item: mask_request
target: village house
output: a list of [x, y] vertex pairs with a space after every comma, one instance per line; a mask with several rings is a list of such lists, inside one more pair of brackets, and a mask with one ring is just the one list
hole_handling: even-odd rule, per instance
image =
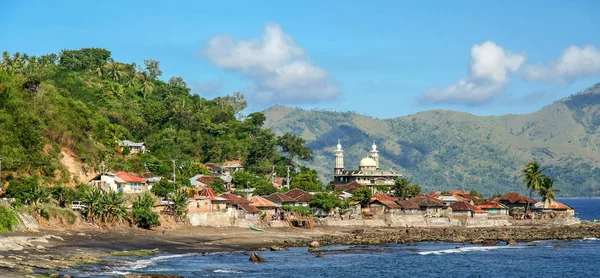
[[188, 213], [202, 213], [223, 212], [227, 212], [226, 203], [226, 199], [218, 196], [215, 193], [211, 188], [207, 188], [200, 191], [199, 193], [189, 200], [187, 205]]
[[401, 206], [396, 202], [396, 198], [382, 194], [374, 194], [370, 200], [369, 205], [370, 210], [372, 214], [376, 215], [380, 215], [386, 213], [390, 213], [394, 211], [401, 211]]
[[545, 202], [541, 201], [535, 204], [535, 208], [545, 213], [553, 212], [558, 213], [563, 213], [567, 215], [574, 216], [575, 212], [573, 208], [557, 201], [555, 200], [548, 200]]
[[445, 206], [439, 201], [435, 199], [429, 197], [425, 195], [420, 195], [415, 197], [414, 197], [409, 200], [408, 201], [419, 206], [420, 210], [423, 212], [425, 216], [438, 217], [442, 216], [445, 212], [444, 210]]
[[497, 199], [500, 203], [508, 207], [510, 215], [515, 211], [524, 211], [529, 204], [530, 210], [536, 202], [534, 199], [532, 199], [524, 196], [515, 192], [510, 192]]
[[[230, 193], [224, 193], [218, 196], [226, 199], [226, 207], [229, 214], [235, 217], [241, 217], [252, 216], [256, 215], [259, 211], [259, 209], [252, 205], [250, 201], [248, 200]], [[246, 213], [248, 215], [242, 215]]]
[[409, 202], [411, 201], [398, 199], [397, 198], [396, 203], [400, 206], [402, 213], [407, 214], [419, 214], [421, 213], [420, 206], [414, 202]]
[[139, 177], [143, 178], [146, 182], [148, 190], [151, 190], [154, 184], [155, 184], [159, 183], [162, 179], [162, 177], [157, 176], [152, 173], [148, 172], [143, 174]]
[[233, 173], [244, 169], [244, 165], [243, 165], [242, 161], [238, 160], [231, 160], [233, 161], [228, 161], [224, 162], [222, 167], [224, 171], [226, 171], [230, 173]]
[[497, 216], [508, 215], [509, 211], [508, 207], [502, 204], [497, 201], [493, 201], [489, 200], [491, 201], [486, 201], [478, 203], [477, 206], [483, 210], [490, 216]]
[[475, 217], [486, 217], [487, 215], [486, 211], [485, 211], [469, 202], [465, 201], [461, 201], [459, 202], [455, 202], [450, 205], [450, 208], [452, 212], [452, 216], [466, 217], [470, 218]]
[[296, 200], [282, 193], [273, 193], [273, 194], [263, 197], [266, 199], [276, 204], [281, 207], [282, 206], [296, 206], [297, 202]]
[[356, 190], [365, 186], [355, 181], [352, 181], [352, 182], [345, 184], [337, 184], [334, 186], [334, 190], [337, 191], [344, 191], [351, 194]]
[[128, 147], [130, 148], [130, 154], [143, 154], [147, 152], [146, 147], [144, 142], [135, 142], [128, 140], [124, 140], [119, 142], [118, 143], [119, 147], [123, 148]]
[[270, 201], [263, 197], [259, 196], [251, 196], [253, 197], [249, 198], [250, 204], [254, 206], [265, 213], [268, 217], [268, 219], [270, 219], [274, 217], [275, 216], [272, 216], [277, 214], [278, 205]]
[[211, 175], [209, 176], [201, 174], [197, 174], [199, 175], [194, 176], [189, 179], [192, 186], [197, 188], [199, 190], [203, 189], [209, 186], [216, 178], [220, 178], [225, 184], [225, 186], [227, 190], [231, 190], [232, 184], [232, 177], [228, 175]]
[[100, 189], [108, 191], [119, 191], [125, 193], [140, 193], [144, 192], [148, 190], [148, 186], [145, 179], [139, 177], [134, 174], [125, 172], [118, 172], [116, 173], [107, 173], [101, 174], [91, 179], [88, 184]]
[[295, 188], [283, 194], [295, 200], [296, 201], [294, 205], [295, 206], [308, 206], [310, 201], [313, 197], [313, 195], [301, 189]]

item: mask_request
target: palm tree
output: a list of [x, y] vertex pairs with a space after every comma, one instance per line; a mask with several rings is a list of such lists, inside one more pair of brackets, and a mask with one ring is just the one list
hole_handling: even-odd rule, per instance
[[113, 62], [106, 66], [107, 68], [107, 76], [111, 79], [116, 82], [118, 82], [121, 80], [123, 73], [117, 63]]
[[[523, 176], [526, 187], [526, 189], [530, 191], [530, 195], [529, 197], [531, 200], [534, 190], [539, 192], [544, 182], [544, 180], [548, 177], [543, 174], [546, 168], [540, 168], [538, 161], [533, 161], [526, 165], [522, 172], [523, 172]], [[525, 214], [526, 216], [529, 209], [529, 200], [525, 210]]]
[[553, 189], [553, 180], [549, 177], [545, 176], [543, 180], [542, 186], [539, 190], [538, 192], [541, 197], [542, 197], [542, 201], [546, 204], [546, 202], [550, 202], [556, 198], [556, 197], [555, 193], [561, 191], [558, 189]]
[[154, 85], [153, 85], [151, 77], [146, 73], [145, 72], [141, 74], [141, 90], [143, 93], [144, 100], [146, 100], [147, 94], [151, 93], [153, 90]]

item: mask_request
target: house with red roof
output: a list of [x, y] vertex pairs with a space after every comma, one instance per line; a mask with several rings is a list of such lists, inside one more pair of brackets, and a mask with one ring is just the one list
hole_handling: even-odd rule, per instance
[[373, 195], [369, 203], [369, 207], [371, 211], [374, 215], [380, 215], [385, 213], [389, 213], [393, 211], [401, 211], [401, 206], [396, 202], [397, 198], [393, 197], [383, 194], [378, 193]]
[[495, 200], [490, 200], [478, 203], [477, 202], [477, 206], [483, 210], [490, 216], [495, 216], [508, 215], [509, 211], [508, 207]]
[[144, 192], [148, 190], [148, 186], [145, 179], [136, 175], [136, 174], [120, 171], [122, 172], [111, 173], [107, 173], [101, 174], [91, 179], [88, 184], [103, 190], [110, 191], [117, 191], [125, 193], [140, 193]]
[[237, 217], [244, 217], [243, 213], [244, 214], [248, 214], [253, 215], [258, 213], [259, 209], [252, 205], [250, 201], [246, 199], [236, 195], [229, 193], [223, 193], [218, 196], [224, 198], [226, 201], [226, 207], [229, 213]]
[[294, 205], [295, 206], [308, 206], [308, 204], [313, 197], [314, 196], [310, 193], [298, 188], [294, 188], [283, 194], [295, 200], [296, 201]]
[[450, 205], [450, 208], [452, 212], [452, 216], [473, 217], [483, 217], [487, 216], [487, 212], [483, 210], [477, 206], [473, 205], [469, 202], [465, 201], [458, 201], [460, 202], [455, 202]]
[[296, 200], [282, 193], [273, 193], [273, 194], [263, 197], [266, 199], [278, 205], [279, 206], [295, 206], [297, 202]]
[[559, 202], [555, 200], [548, 200], [544, 202], [539, 202], [535, 204], [535, 208], [542, 211], [546, 213], [551, 212], [560, 212], [565, 213], [571, 216], [574, 216], [575, 212], [573, 208], [569, 206]]
[[198, 192], [187, 204], [188, 213], [201, 213], [222, 212], [226, 212], [226, 199], [216, 195], [212, 188], [206, 188]]

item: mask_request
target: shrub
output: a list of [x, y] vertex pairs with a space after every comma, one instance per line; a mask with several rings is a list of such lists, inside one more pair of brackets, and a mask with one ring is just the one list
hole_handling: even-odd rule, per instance
[[133, 211], [133, 219], [135, 223], [138, 227], [146, 229], [150, 229], [151, 227], [160, 225], [160, 223], [158, 219], [158, 214], [147, 208], [138, 208]]
[[312, 213], [309, 207], [303, 206], [283, 206], [282, 208], [284, 211], [293, 212], [299, 213], [301, 215], [312, 215]]
[[0, 205], [0, 232], [9, 232], [14, 230], [20, 222], [18, 215], [15, 211], [7, 207]]

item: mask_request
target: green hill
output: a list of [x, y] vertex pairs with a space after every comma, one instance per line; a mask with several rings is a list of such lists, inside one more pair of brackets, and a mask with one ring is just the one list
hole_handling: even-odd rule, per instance
[[537, 160], [548, 167], [548, 172], [555, 180], [555, 184], [561, 191], [559, 196], [599, 196], [600, 166], [600, 83], [591, 88], [556, 102], [534, 113], [529, 114], [480, 117], [466, 113], [441, 110], [426, 111], [403, 117], [380, 120], [350, 112], [336, 112], [317, 110], [305, 110], [276, 106], [264, 111], [267, 118], [265, 125], [278, 134], [289, 132], [306, 139], [315, 154], [312, 164], [321, 174], [323, 179], [328, 180], [332, 177], [334, 145], [340, 138], [346, 155], [345, 168], [357, 168], [358, 161], [366, 155], [372, 140], [376, 140], [380, 151], [382, 168], [393, 168], [423, 186], [425, 190], [473, 189], [486, 194], [502, 193], [511, 190], [524, 191], [520, 171], [529, 161]]
[[[44, 184], [73, 184], [83, 181], [99, 172], [102, 167], [107, 170], [143, 173], [150, 171], [170, 178], [174, 159], [178, 182], [202, 172], [201, 163], [231, 160], [243, 160], [250, 171], [260, 174], [270, 173], [274, 164], [278, 172], [284, 172], [295, 150], [301, 150], [302, 142], [295, 137], [285, 137], [285, 143], [268, 130], [261, 127], [265, 119], [262, 113], [253, 113], [244, 117], [239, 113], [247, 106], [242, 94], [236, 93], [210, 100], [192, 93], [182, 78], [173, 76], [166, 82], [160, 79], [161, 73], [159, 61], [145, 60], [143, 67], [112, 60], [110, 51], [98, 48], [86, 48], [78, 50], [64, 50], [59, 54], [49, 54], [38, 57], [20, 53], [3, 53], [0, 63], [0, 156], [2, 167], [0, 188], [15, 179], [32, 177]], [[139, 155], [128, 155], [127, 148], [119, 147], [118, 142], [125, 139], [145, 143], [150, 153]], [[288, 152], [285, 157], [278, 152], [279, 148]], [[295, 148], [284, 148], [287, 143]]]

